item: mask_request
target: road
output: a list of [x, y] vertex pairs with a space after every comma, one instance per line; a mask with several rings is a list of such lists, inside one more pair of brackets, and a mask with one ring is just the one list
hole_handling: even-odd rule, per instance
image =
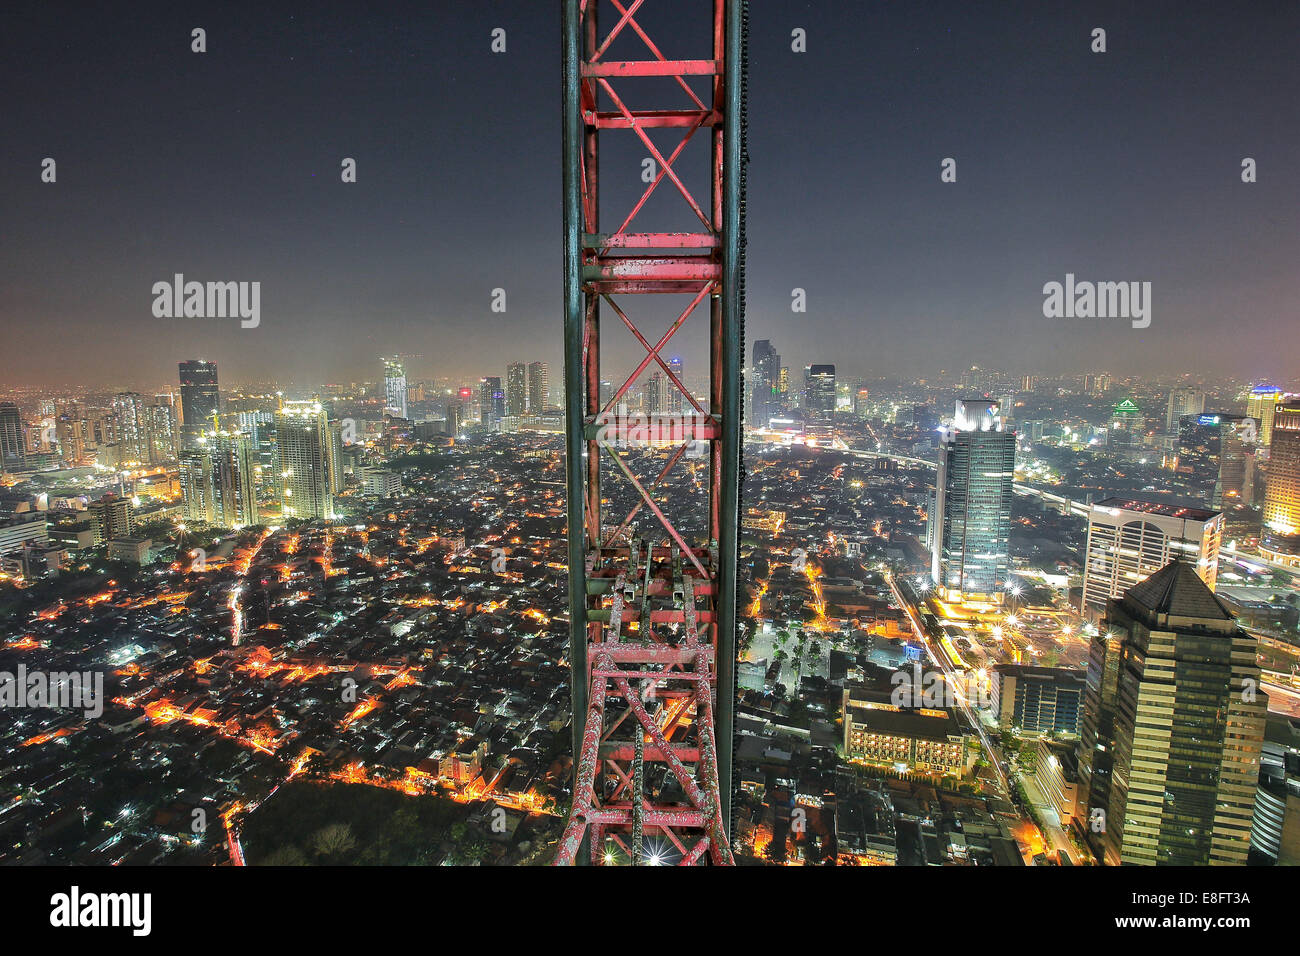
[[231, 865], [236, 866], [244, 866], [246, 865], [236, 826], [230, 820], [226, 820], [226, 827], [229, 853]]
[[907, 615], [917, 639], [925, 649], [932, 663], [941, 670], [953, 692], [957, 705], [979, 737], [990, 764], [997, 776], [1003, 795], [1010, 799], [1010, 787], [999, 757], [978, 715], [973, 712], [966, 699], [963, 689], [965, 683], [945, 659], [936, 653], [922, 626], [910, 601], [904, 597], [890, 572], [884, 571], [884, 577], [896, 601]]
[[1035, 777], [1031, 774], [1020, 774], [1018, 778], [1024, 787], [1028, 802], [1035, 812], [1039, 828], [1052, 849], [1056, 851], [1058, 858], [1062, 855], [1068, 857], [1070, 861], [1077, 864], [1076, 853], [1071, 844], [1068, 835], [1061, 826], [1059, 816], [1039, 786]]

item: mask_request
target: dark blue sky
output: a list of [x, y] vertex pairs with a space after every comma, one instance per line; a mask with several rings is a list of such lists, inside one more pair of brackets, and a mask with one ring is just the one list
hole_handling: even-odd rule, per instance
[[[223, 381], [375, 379], [381, 353], [421, 353], [411, 376], [502, 374], [507, 360], [559, 360], [561, 344], [559, 1], [424, 2], [381, 5], [313, 3], [8, 4], [0, 43], [0, 82], [7, 120], [0, 142], [0, 386], [75, 382], [115, 385], [172, 381], [178, 359], [201, 355], [220, 363]], [[976, 363], [1046, 373], [1093, 369], [1300, 379], [1297, 187], [1300, 5], [1292, 3], [810, 3], [752, 0], [748, 339], [772, 338], [790, 366], [832, 360], [845, 374], [926, 374]], [[1122, 321], [1044, 319], [1042, 285], [1070, 272], [1082, 279], [1151, 281], [1154, 321], [1140, 332]], [[232, 320], [154, 318], [150, 286], [178, 271], [193, 279], [261, 281], [261, 328], [244, 331]], [[601, 171], [612, 202], [639, 187], [641, 150], [608, 148]], [[647, 0], [641, 20], [658, 40], [669, 13], [707, 9], [707, 0]], [[666, 54], [697, 55], [706, 34], [693, 22], [682, 46], [665, 39]], [[672, 224], [673, 196], [664, 188], [642, 225]], [[358, 159], [358, 183], [339, 182], [342, 157]], [[190, 53], [190, 28], [207, 29], [208, 53]], [[57, 159], [58, 184], [40, 183], [40, 160]], [[1090, 30], [1106, 28], [1108, 53], [1090, 52]], [[793, 287], [807, 289], [808, 313], [789, 311]], [[1259, 182], [1241, 183], [1240, 161], [1257, 159]], [[958, 182], [940, 183], [942, 158], [957, 159]], [[791, 53], [790, 31], [807, 30], [808, 53]], [[507, 29], [507, 54], [490, 52], [493, 28]], [[507, 313], [489, 310], [495, 287], [507, 289]], [[680, 343], [689, 356], [703, 344], [698, 330]], [[632, 340], [613, 357], [638, 357]]]

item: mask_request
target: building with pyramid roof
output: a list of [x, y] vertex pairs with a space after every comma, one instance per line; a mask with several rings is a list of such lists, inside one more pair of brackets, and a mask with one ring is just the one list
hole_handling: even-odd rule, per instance
[[1092, 646], [1087, 680], [1080, 766], [1088, 786], [1088, 822], [1097, 852], [1109, 863], [1148, 865], [1243, 865], [1247, 858], [1267, 712], [1267, 696], [1261, 691], [1255, 639], [1240, 628], [1225, 604], [1209, 589], [1190, 563], [1175, 560], [1109, 603], [1104, 623]]

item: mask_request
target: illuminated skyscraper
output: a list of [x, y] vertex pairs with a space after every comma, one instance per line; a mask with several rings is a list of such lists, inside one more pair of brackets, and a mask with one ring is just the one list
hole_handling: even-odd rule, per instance
[[527, 411], [527, 404], [528, 396], [527, 387], [526, 366], [522, 363], [512, 363], [507, 366], [506, 383], [506, 415], [513, 417], [522, 417]]
[[241, 432], [215, 431], [196, 437], [194, 447], [182, 453], [180, 464], [180, 478], [187, 519], [223, 527], [241, 527], [258, 523], [258, 512], [254, 478], [255, 457], [250, 436]]
[[751, 391], [751, 415], [755, 426], [766, 427], [769, 418], [781, 413], [781, 358], [769, 340], [756, 340], [753, 347], [753, 385]]
[[547, 363], [542, 362], [534, 362], [529, 364], [527, 370], [528, 392], [528, 414], [535, 416], [542, 415], [549, 400], [549, 375]]
[[942, 593], [953, 599], [980, 598], [999, 600], [1009, 569], [1009, 544], [1016, 447], [1016, 432], [1004, 429], [999, 404], [982, 399], [958, 400], [953, 425], [945, 431], [939, 448], [935, 495], [929, 516], [928, 536], [931, 553], [931, 577]]
[[83, 418], [74, 417], [68, 414], [60, 414], [55, 423], [55, 436], [62, 456], [65, 462], [75, 465], [83, 463], [86, 457], [86, 448], [90, 432], [89, 423]]
[[1240, 430], [1235, 428], [1224, 428], [1221, 435], [1218, 475], [1211, 505], [1217, 508], [1228, 508], [1238, 504], [1251, 505], [1255, 498], [1255, 488], [1256, 444], [1246, 439]]
[[1267, 448], [1271, 442], [1275, 411], [1277, 407], [1287, 396], [1278, 388], [1264, 384], [1254, 386], [1248, 397], [1247, 404], [1247, 415], [1257, 420], [1259, 424], [1258, 432], [1260, 445]]
[[1283, 715], [1271, 715], [1266, 730], [1261, 759], [1261, 774], [1256, 796], [1251, 839], [1251, 849], [1277, 865], [1290, 866], [1300, 865], [1300, 749], [1296, 745], [1297, 732], [1291, 720]]
[[284, 517], [317, 518], [334, 518], [334, 480], [331, 468], [331, 437], [324, 409], [319, 402], [284, 402], [275, 417], [277, 462]]
[[22, 466], [26, 459], [23, 422], [18, 407], [11, 402], [0, 403], [0, 470], [11, 467]]
[[128, 537], [134, 526], [134, 510], [131, 499], [107, 492], [99, 499], [90, 503], [87, 508], [94, 535], [94, 543], [98, 545], [114, 540]]
[[1275, 407], [1272, 423], [1268, 473], [1262, 517], [1263, 527], [1260, 549], [1265, 558], [1300, 568], [1300, 401], [1288, 401]]
[[1204, 392], [1192, 386], [1182, 386], [1172, 389], [1168, 398], [1166, 417], [1166, 434], [1176, 434], [1180, 418], [1186, 415], [1199, 415], [1205, 411], [1206, 396]]
[[1088, 780], [1089, 827], [1109, 862], [1144, 865], [1243, 865], [1247, 858], [1267, 710], [1267, 697], [1259, 690], [1260, 670], [1256, 660], [1256, 639], [1244, 632], [1187, 562], [1175, 561], [1109, 603], [1104, 627], [1094, 640], [1088, 675], [1080, 765]]
[[444, 433], [452, 438], [457, 437], [462, 433], [465, 419], [465, 407], [460, 401], [453, 399], [447, 402], [445, 408], [445, 417]]
[[346, 482], [344, 469], [343, 440], [343, 427], [341, 421], [335, 420], [327, 422], [327, 447], [331, 490], [336, 496], [346, 489]]
[[385, 412], [392, 416], [404, 419], [408, 418], [406, 373], [403, 365], [396, 359], [386, 360], [384, 362], [384, 380]]
[[646, 379], [643, 394], [643, 402], [645, 411], [650, 415], [666, 413], [667, 396], [670, 383], [660, 371], [656, 371]]
[[834, 413], [836, 406], [836, 370], [834, 364], [809, 365], [805, 372], [806, 405], [809, 412], [817, 416], [828, 416]]
[[[684, 407], [684, 397], [681, 390], [670, 381], [666, 385], [668, 392], [668, 403], [667, 412], [674, 414], [682, 414]], [[669, 367], [673, 374], [681, 381], [683, 372], [683, 363], [680, 356], [673, 356], [669, 362]]]
[[1187, 561], [1212, 591], [1215, 587], [1223, 523], [1222, 512], [1156, 502], [1114, 497], [1090, 506], [1082, 601], [1084, 611], [1099, 616], [1104, 613], [1109, 602], [1177, 558]]
[[481, 378], [479, 396], [482, 424], [494, 428], [498, 426], [501, 420], [505, 415], [505, 394], [500, 377], [490, 377]]
[[1104, 392], [1110, 388], [1111, 382], [1111, 376], [1107, 373], [1089, 373], [1084, 376], [1084, 381], [1083, 385], [1085, 394], [1095, 397], [1100, 397]]
[[179, 431], [174, 403], [169, 395], [155, 396], [155, 402], [145, 408], [145, 431], [148, 449], [148, 461], [153, 465], [176, 460], [179, 442]]
[[146, 408], [143, 395], [135, 392], [117, 393], [111, 400], [112, 410], [117, 419], [117, 440], [120, 445], [120, 459], [123, 463], [148, 464], [151, 460]]
[[193, 439], [212, 428], [212, 417], [219, 409], [218, 373], [216, 363], [200, 360], [189, 360], [179, 363], [179, 374], [182, 420], [182, 445], [189, 446]]
[[1178, 464], [1195, 472], [1215, 474], [1215, 483], [1211, 504], [1215, 509], [1253, 503], [1258, 426], [1254, 417], [1218, 413], [1182, 416], [1178, 426]]
[[201, 437], [195, 439], [194, 447], [181, 451], [179, 459], [179, 480], [184, 508], [184, 514], [187, 521], [208, 523], [212, 520], [212, 472], [209, 452]]
[[267, 479], [274, 477], [275, 469], [274, 412], [259, 409], [255, 411], [240, 412], [233, 416], [225, 416], [223, 420], [229, 422], [234, 430], [245, 432], [249, 436], [253, 451], [255, 465], [261, 468]]

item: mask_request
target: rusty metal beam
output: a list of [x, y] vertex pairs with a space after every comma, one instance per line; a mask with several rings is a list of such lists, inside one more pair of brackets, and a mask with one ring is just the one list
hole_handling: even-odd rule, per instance
[[[572, 808], [554, 862], [658, 862], [730, 864], [730, 743], [735, 645], [736, 478], [739, 472], [739, 276], [738, 81], [739, 0], [693, 0], [711, 15], [712, 59], [669, 60], [636, 18], [646, 0], [564, 0], [565, 93], [564, 98], [566, 449], [568, 458], [571, 687], [573, 691], [575, 774]], [[630, 135], [657, 161], [657, 173], [613, 231], [601, 231], [598, 189], [600, 137]], [[710, 304], [710, 388], [707, 400], [693, 396], [660, 352], [707, 297]], [[647, 352], [607, 402], [600, 401], [601, 300]], [[620, 403], [651, 364], [660, 369], [691, 410], [685, 414], [626, 415]], [[634, 309], [615, 300], [622, 295], [673, 295], [690, 299], [671, 326], [653, 343], [642, 331]], [[709, 528], [701, 541], [681, 530], [694, 496], [676, 494], [667, 480], [676, 472], [708, 467]], [[660, 232], [628, 232], [633, 220], [665, 179], [686, 201], [678, 229]], [[695, 108], [630, 109], [622, 99], [622, 87], [671, 76]], [[693, 134], [709, 130], [708, 203], [697, 203], [676, 169]], [[635, 492], [635, 504], [616, 527], [605, 523], [601, 463]], [[615, 39], [626, 32], [641, 38], [653, 60], [603, 60]], [[667, 460], [652, 482], [642, 481], [629, 465], [635, 453], [665, 449]], [[645, 133], [653, 127], [682, 129], [682, 140], [666, 157]], [[614, 26], [602, 40], [596, 21], [599, 6], [613, 10]], [[687, 451], [702, 446], [708, 457], [688, 462]], [[708, 89], [707, 105], [687, 78]], [[645, 509], [659, 525], [638, 517]]]

